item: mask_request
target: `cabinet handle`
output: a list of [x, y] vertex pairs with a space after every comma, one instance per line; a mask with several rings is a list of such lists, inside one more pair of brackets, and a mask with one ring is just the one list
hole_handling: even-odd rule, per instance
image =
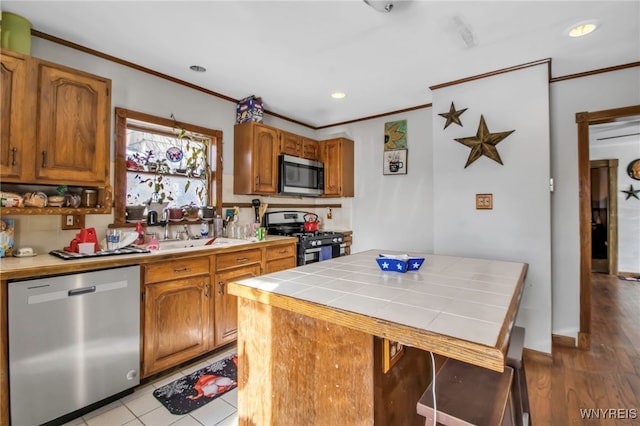
[[243, 263], [248, 261], [250, 259], [246, 257], [242, 257], [244, 258], [238, 258], [236, 259], [237, 263]]
[[225, 283], [223, 281], [219, 281], [218, 284], [218, 294], [220, 295], [224, 295], [224, 289]]
[[190, 270], [190, 268], [186, 267], [185, 268], [179, 269], [174, 269], [174, 273], [189, 272]]
[[210, 297], [210, 284], [206, 284], [205, 287], [205, 297], [208, 298]]
[[12, 150], [12, 160], [11, 165], [14, 166], [16, 165], [17, 149], [18, 148], [13, 147]]
[[46, 150], [42, 152], [42, 168], [46, 168], [47, 166], [47, 152]]
[[260, 181], [260, 177], [259, 175], [255, 177], [255, 184], [258, 185], [259, 185]]
[[287, 249], [283, 249], [278, 252], [280, 254], [285, 254], [289, 251]]

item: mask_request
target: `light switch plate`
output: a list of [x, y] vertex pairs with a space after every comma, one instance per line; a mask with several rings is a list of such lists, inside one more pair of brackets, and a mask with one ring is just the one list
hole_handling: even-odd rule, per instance
[[493, 203], [493, 195], [491, 194], [476, 194], [476, 209], [492, 209]]
[[63, 230], [76, 229], [80, 229], [84, 228], [85, 224], [85, 215], [75, 214], [62, 214], [61, 217], [61, 229]]

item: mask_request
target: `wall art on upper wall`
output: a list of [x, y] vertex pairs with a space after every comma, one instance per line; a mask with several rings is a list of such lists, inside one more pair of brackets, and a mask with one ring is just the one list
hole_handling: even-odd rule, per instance
[[640, 159], [635, 159], [628, 164], [627, 171], [628, 175], [633, 179], [638, 180], [640, 180]]
[[385, 151], [383, 158], [383, 175], [396, 175], [407, 174], [407, 149], [403, 149], [401, 150]]
[[624, 190], [620, 191], [627, 194], [627, 195], [625, 199], [626, 200], [630, 199], [632, 197], [636, 199], [640, 200], [640, 197], [637, 195], [640, 193], [640, 189], [634, 189], [633, 185], [630, 185], [630, 186], [629, 190]]
[[495, 133], [490, 133], [490, 132], [482, 114], [481, 116], [477, 132], [475, 137], [456, 138], [454, 140], [472, 149], [464, 167], [466, 168], [483, 155], [497, 162], [502, 165], [503, 163], [497, 150], [496, 145], [516, 130], [513, 130]]
[[460, 119], [460, 115], [468, 109], [466, 108], [460, 110], [456, 110], [453, 100], [449, 110], [447, 113], [440, 113], [437, 115], [447, 118], [443, 129], [445, 129], [452, 123], [454, 123], [462, 127], [463, 127]]
[[407, 120], [401, 120], [399, 121], [389, 122], [385, 123], [384, 128], [384, 151], [403, 149], [407, 148]]

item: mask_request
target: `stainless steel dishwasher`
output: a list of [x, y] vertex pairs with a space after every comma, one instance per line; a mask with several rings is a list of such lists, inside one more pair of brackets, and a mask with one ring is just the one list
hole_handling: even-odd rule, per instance
[[9, 366], [11, 423], [15, 426], [37, 425], [49, 422], [130, 389], [139, 384], [140, 346], [140, 267], [135, 266], [11, 282], [8, 286]]

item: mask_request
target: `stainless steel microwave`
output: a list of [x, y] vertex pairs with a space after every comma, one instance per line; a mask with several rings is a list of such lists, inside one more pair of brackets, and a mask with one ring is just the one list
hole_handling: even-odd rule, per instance
[[279, 155], [279, 162], [278, 192], [283, 195], [318, 196], [323, 194], [324, 190], [324, 166], [322, 162], [297, 157], [288, 155]]

